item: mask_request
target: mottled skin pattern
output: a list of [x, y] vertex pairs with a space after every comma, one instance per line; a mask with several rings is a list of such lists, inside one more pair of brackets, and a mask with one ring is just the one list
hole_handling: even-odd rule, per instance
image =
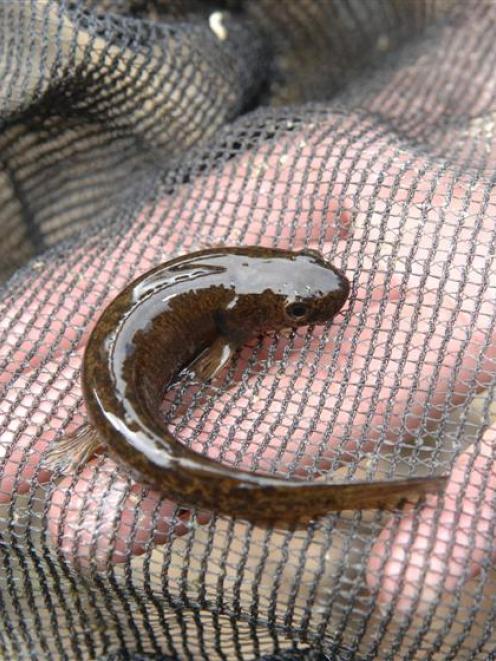
[[80, 435], [81, 441], [101, 445], [138, 480], [155, 488], [179, 502], [230, 515], [238, 515], [259, 523], [294, 523], [323, 515], [330, 511], [394, 506], [403, 500], [438, 492], [446, 480], [436, 477], [343, 484], [331, 484], [290, 480], [241, 471], [203, 456], [185, 447], [172, 436], [162, 420], [159, 410], [165, 392], [180, 370], [191, 365], [199, 354], [204, 355], [196, 364], [198, 373], [207, 378], [216, 372], [221, 354], [224, 361], [249, 338], [264, 330], [322, 323], [332, 319], [348, 298], [349, 286], [345, 276], [313, 251], [294, 252], [256, 247], [205, 250], [170, 261], [145, 274], [123, 290], [104, 312], [90, 336], [84, 357], [83, 390], [91, 427], [91, 433]]

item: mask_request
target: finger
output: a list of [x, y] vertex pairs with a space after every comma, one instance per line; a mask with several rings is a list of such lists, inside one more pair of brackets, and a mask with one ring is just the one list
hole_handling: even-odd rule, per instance
[[375, 546], [368, 564], [367, 582], [382, 604], [394, 603], [394, 607], [404, 613], [416, 607], [424, 611], [433, 603], [438, 601], [442, 592], [456, 592], [466, 580], [476, 575], [492, 556], [496, 557], [494, 526], [496, 511], [496, 470], [495, 466], [496, 424], [485, 433], [479, 448], [472, 447], [460, 456], [454, 467], [445, 494], [438, 501], [431, 500], [416, 517], [408, 516], [384, 529]]

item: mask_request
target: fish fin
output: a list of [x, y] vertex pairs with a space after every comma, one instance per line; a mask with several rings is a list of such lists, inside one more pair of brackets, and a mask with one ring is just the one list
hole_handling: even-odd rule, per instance
[[84, 424], [73, 432], [63, 437], [49, 448], [42, 462], [43, 468], [61, 473], [66, 473], [71, 469], [76, 469], [87, 462], [96, 452], [102, 445], [97, 433], [95, 429], [88, 424]]
[[187, 370], [197, 380], [201, 382], [209, 382], [216, 376], [229, 361], [232, 357], [234, 350], [231, 344], [225, 340], [225, 338], [219, 337], [208, 347], [203, 351], [188, 365]]

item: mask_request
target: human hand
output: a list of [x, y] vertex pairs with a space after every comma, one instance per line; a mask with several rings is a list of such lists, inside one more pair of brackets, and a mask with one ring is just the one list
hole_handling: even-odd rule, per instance
[[[315, 121], [254, 149], [167, 195], [163, 194], [126, 228], [124, 224], [88, 237], [61, 260], [44, 263], [26, 279], [1, 320], [6, 334], [1, 350], [6, 362], [0, 377], [5, 389], [1, 411], [6, 423], [2, 443], [5, 452], [0, 499], [7, 503], [15, 492], [28, 491], [32, 479], [45, 484], [50, 475], [39, 467], [43, 454], [60, 429], [71, 431], [84, 420], [79, 387], [79, 371], [85, 339], [100, 310], [131, 278], [175, 254], [211, 245], [238, 243], [317, 248], [346, 270], [354, 285], [349, 304], [329, 330], [296, 335], [292, 342], [265, 340], [259, 354], [268, 358], [266, 371], [248, 368], [249, 384], [219, 393], [205, 408], [194, 410], [186, 426], [178, 429], [179, 438], [201, 451], [248, 469], [311, 477], [336, 467], [348, 467], [347, 477], [353, 476], [359, 458], [367, 458], [370, 475], [376, 474], [378, 452], [387, 457], [394, 476], [404, 445], [444, 424], [448, 412], [493, 382], [495, 372], [493, 231], [489, 226], [489, 201], [465, 178], [455, 176], [400, 147], [396, 139], [362, 117], [319, 114]], [[68, 558], [84, 563], [120, 562], [188, 529], [182, 513], [164, 497], [131, 484], [109, 459], [98, 457], [78, 474], [66, 477], [51, 490], [47, 514], [50, 531]], [[387, 567], [382, 599], [394, 590], [396, 571]], [[369, 583], [373, 588], [377, 568], [371, 557]], [[245, 349], [239, 362], [245, 367], [252, 355]], [[466, 550], [466, 559], [471, 562], [473, 549]], [[447, 494], [454, 489], [455, 470]]]

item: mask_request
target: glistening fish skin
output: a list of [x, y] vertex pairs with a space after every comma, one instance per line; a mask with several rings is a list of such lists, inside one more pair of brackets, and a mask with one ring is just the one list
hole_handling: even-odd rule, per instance
[[433, 477], [386, 481], [336, 484], [289, 480], [238, 470], [198, 454], [177, 441], [163, 422], [159, 410], [165, 392], [183, 368], [189, 368], [204, 379], [211, 378], [228, 360], [234, 351], [259, 332], [326, 322], [334, 317], [348, 298], [349, 284], [345, 276], [313, 250], [295, 252], [257, 247], [204, 250], [175, 259], [150, 271], [133, 282], [110, 303], [95, 326], [85, 350], [83, 373], [83, 392], [91, 426], [91, 430], [79, 434], [79, 443], [94, 447], [100, 444], [138, 480], [155, 488], [179, 502], [259, 522], [293, 522], [318, 517], [330, 511], [394, 506], [404, 499], [416, 499], [424, 494], [439, 492], [446, 478]]

